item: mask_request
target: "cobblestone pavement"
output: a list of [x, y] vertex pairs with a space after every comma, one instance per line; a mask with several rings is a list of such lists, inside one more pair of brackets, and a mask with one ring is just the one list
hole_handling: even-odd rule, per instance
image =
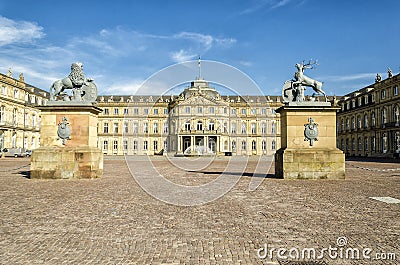
[[[105, 160], [103, 178], [91, 180], [29, 180], [29, 158], [2, 158], [0, 162], [0, 264], [278, 264], [275, 250], [273, 260], [259, 258], [256, 253], [267, 244], [268, 250], [272, 248], [286, 248], [294, 257], [296, 249], [338, 247], [338, 237], [346, 237], [348, 243], [341, 248], [373, 249], [372, 256], [376, 253], [395, 253], [397, 260], [371, 260], [331, 259], [325, 252], [324, 261], [328, 264], [400, 264], [400, 204], [391, 204], [373, 200], [368, 197], [388, 196], [400, 199], [400, 170], [387, 171], [369, 170], [364, 168], [385, 169], [398, 168], [400, 164], [356, 161], [346, 162], [346, 180], [289, 180], [273, 179], [270, 174], [254, 192], [247, 191], [251, 177], [257, 163], [256, 159], [249, 161], [244, 174], [234, 188], [224, 196], [205, 205], [189, 207], [169, 205], [154, 198], [141, 189], [129, 172], [124, 159]], [[190, 172], [174, 168], [162, 157], [153, 160], [155, 166], [172, 181], [183, 184], [196, 185], [210, 181], [216, 177], [214, 173], [222, 171], [228, 162], [224, 159], [217, 159], [202, 172]]]

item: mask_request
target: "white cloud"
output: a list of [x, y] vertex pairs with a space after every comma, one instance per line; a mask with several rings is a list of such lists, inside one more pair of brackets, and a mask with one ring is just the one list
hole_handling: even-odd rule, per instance
[[196, 54], [194, 54], [188, 51], [181, 49], [181, 50], [174, 52], [171, 53], [171, 57], [174, 62], [184, 62], [192, 59], [196, 57]]
[[23, 21], [16, 21], [0, 16], [0, 47], [11, 44], [22, 43], [32, 43], [36, 39], [44, 38], [45, 34], [42, 27], [33, 22]]
[[291, 1], [292, 0], [259, 0], [253, 2], [253, 5], [246, 9], [240, 12], [239, 11], [239, 15], [246, 15], [259, 11], [259, 10], [268, 9], [270, 10], [288, 5]]

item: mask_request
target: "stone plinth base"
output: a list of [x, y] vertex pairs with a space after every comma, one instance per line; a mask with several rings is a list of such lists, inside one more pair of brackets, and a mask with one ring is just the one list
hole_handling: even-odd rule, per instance
[[345, 179], [345, 157], [342, 151], [338, 149], [320, 149], [314, 148], [312, 149], [279, 149], [275, 155], [275, 174], [277, 178], [292, 179]]
[[33, 151], [31, 159], [31, 168], [30, 177], [33, 179], [69, 179], [73, 178], [80, 179], [97, 178], [103, 176], [103, 154], [100, 149], [91, 147], [64, 147], [53, 146], [49, 147], [41, 147]]

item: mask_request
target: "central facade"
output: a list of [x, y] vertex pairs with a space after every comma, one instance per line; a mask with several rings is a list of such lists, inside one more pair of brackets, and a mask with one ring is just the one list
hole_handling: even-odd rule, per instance
[[273, 155], [280, 145], [279, 118], [274, 110], [282, 105], [280, 97], [250, 96], [221, 96], [215, 88], [211, 87], [207, 81], [199, 79], [192, 82], [180, 95], [160, 96], [102, 96], [98, 98], [99, 107], [103, 109], [103, 113], [99, 116], [99, 146], [105, 155], [154, 155], [162, 151], [177, 155]]

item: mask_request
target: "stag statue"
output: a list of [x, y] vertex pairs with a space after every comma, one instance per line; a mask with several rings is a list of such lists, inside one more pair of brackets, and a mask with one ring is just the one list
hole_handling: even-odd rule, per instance
[[[311, 59], [308, 63], [302, 62], [301, 64], [297, 63], [296, 64], [297, 71], [294, 75], [294, 80], [289, 80], [285, 82], [282, 91], [282, 95], [285, 102], [295, 101], [300, 102], [305, 101], [305, 96], [304, 94], [306, 87], [311, 87], [316, 93], [316, 94], [320, 94], [324, 95], [326, 101], [327, 101], [327, 97], [326, 93], [322, 89], [323, 83], [315, 80], [305, 75], [304, 74], [305, 69], [314, 69], [314, 66], [317, 65], [317, 61], [311, 61]], [[314, 92], [313, 96], [315, 96]]]

